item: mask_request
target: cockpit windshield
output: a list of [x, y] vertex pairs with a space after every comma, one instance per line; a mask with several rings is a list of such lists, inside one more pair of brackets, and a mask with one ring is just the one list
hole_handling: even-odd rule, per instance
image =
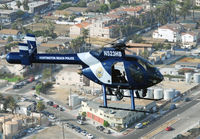
[[147, 71], [153, 69], [155, 67], [149, 62], [147, 62], [140, 59], [138, 59], [138, 62], [144, 69], [145, 70]]

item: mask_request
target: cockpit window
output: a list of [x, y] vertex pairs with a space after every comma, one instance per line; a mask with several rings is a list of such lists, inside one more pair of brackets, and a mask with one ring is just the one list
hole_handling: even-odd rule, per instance
[[150, 63], [145, 61], [143, 61], [139, 59], [138, 58], [138, 62], [147, 72], [147, 70], [151, 70], [153, 68], [155, 67]]
[[140, 67], [134, 64], [130, 64], [129, 69], [131, 75], [133, 79], [139, 83], [142, 83], [143, 81], [143, 75], [142, 71]]
[[139, 59], [138, 62], [145, 70], [147, 70], [147, 66], [145, 62]]

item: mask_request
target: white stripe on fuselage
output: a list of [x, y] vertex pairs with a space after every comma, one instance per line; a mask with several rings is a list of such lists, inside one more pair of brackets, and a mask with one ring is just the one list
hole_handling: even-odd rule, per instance
[[35, 37], [25, 36], [25, 40], [30, 41], [36, 41], [36, 38]]
[[[93, 73], [96, 77], [98, 79], [102, 82], [106, 84], [111, 84], [112, 80], [111, 82], [111, 76], [105, 69], [100, 61], [89, 53], [90, 52], [87, 52], [83, 53], [78, 53], [77, 55], [81, 61], [85, 63], [85, 64], [89, 66]], [[100, 76], [99, 78], [96, 74], [96, 73], [99, 68], [101, 68], [103, 70], [101, 78]]]
[[19, 50], [21, 50], [28, 51], [28, 46], [19, 46]]

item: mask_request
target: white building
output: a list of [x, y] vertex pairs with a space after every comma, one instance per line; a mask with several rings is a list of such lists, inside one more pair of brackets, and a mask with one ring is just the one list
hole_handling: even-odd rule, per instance
[[198, 34], [194, 32], [186, 32], [181, 34], [182, 42], [183, 43], [187, 43], [196, 42], [197, 40]]
[[[135, 124], [133, 123], [140, 119], [144, 116], [144, 113], [140, 112], [123, 111], [119, 110], [107, 109], [103, 108], [99, 108], [102, 102], [96, 102], [99, 100], [95, 101], [90, 101], [86, 102], [82, 101], [81, 105], [80, 114], [82, 114], [82, 112], [86, 112], [86, 116], [91, 119], [98, 123], [103, 124], [105, 120], [106, 121], [109, 123], [112, 128], [118, 128], [120, 127], [121, 129], [126, 128], [129, 126]], [[135, 99], [136, 109], [144, 109], [148, 111], [153, 109], [156, 105], [155, 101]], [[130, 109], [130, 102], [129, 104], [117, 101], [112, 101], [112, 103], [107, 104], [112, 107], [118, 107]], [[126, 101], [128, 101], [127, 99]]]
[[92, 20], [92, 24], [90, 26], [90, 36], [93, 37], [108, 38], [112, 38], [116, 37], [117, 34], [115, 34], [115, 25], [114, 27], [113, 22], [115, 22], [115, 20], [110, 20], [112, 19], [108, 18], [104, 17], [106, 18], [94, 19]]
[[82, 35], [84, 29], [89, 29], [90, 23], [86, 22], [83, 22], [79, 24], [76, 24], [70, 27], [70, 36], [71, 38], [75, 38]]
[[162, 26], [158, 28], [159, 29], [154, 31], [152, 36], [153, 38], [164, 39], [170, 42], [177, 42], [181, 40], [181, 36], [180, 32], [181, 33], [183, 29], [181, 25], [177, 24], [169, 24]]
[[15, 113], [19, 114], [23, 114], [28, 116], [32, 113], [30, 112], [33, 111], [35, 106], [34, 107], [34, 103], [33, 102], [29, 102], [23, 101], [25, 102], [18, 102], [17, 104], [18, 108], [17, 106]]

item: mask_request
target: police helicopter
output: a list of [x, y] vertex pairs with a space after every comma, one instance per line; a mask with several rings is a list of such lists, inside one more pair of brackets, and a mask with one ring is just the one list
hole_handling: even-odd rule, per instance
[[[82, 69], [79, 70], [79, 73], [85, 76], [96, 83], [102, 85], [103, 95], [103, 106], [100, 107], [115, 109], [120, 110], [137, 111], [142, 112], [146, 112], [148, 111], [136, 110], [135, 108], [134, 97], [135, 92], [136, 98], [147, 99], [149, 98], [144, 98], [147, 92], [147, 88], [159, 83], [163, 80], [163, 76], [156, 67], [153, 66], [150, 62], [143, 58], [139, 56], [133, 55], [125, 55], [125, 49], [131, 47], [125, 44], [125, 39], [123, 39], [114, 44], [110, 47], [103, 47], [100, 51], [92, 50], [88, 52], [69, 54], [57, 54], [37, 53], [36, 39], [34, 35], [28, 33], [25, 38], [25, 43], [19, 43], [19, 52], [12, 52], [6, 55], [6, 59], [8, 63], [15, 64], [21, 64], [27, 66], [32, 65], [32, 63], [67, 64], [77, 64], [82, 65]], [[118, 108], [114, 107], [109, 107], [107, 104], [107, 95], [116, 95], [120, 101], [123, 97], [131, 97], [131, 109]], [[124, 96], [123, 89], [127, 89], [130, 90], [130, 96]], [[141, 98], [138, 92], [139, 90], [142, 91], [142, 96]], [[153, 98], [149, 100], [154, 100]]]

